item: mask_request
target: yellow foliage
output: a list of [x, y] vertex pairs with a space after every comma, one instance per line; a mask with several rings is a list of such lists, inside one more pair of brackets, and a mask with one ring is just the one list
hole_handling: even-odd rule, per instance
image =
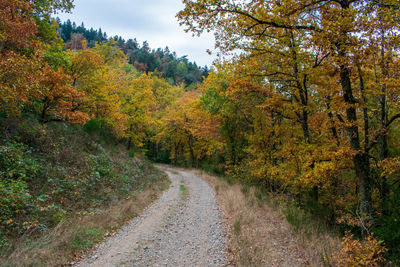
[[333, 259], [333, 263], [339, 266], [350, 267], [367, 267], [381, 266], [385, 261], [383, 255], [386, 251], [386, 249], [382, 243], [382, 242], [374, 238], [373, 234], [369, 235], [365, 240], [361, 241], [354, 239], [352, 234], [347, 233], [343, 240], [343, 249], [339, 252], [334, 255]]

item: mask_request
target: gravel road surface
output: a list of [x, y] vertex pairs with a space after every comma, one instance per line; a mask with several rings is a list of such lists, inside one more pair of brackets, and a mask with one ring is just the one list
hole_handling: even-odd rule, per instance
[[134, 219], [120, 230], [115, 236], [109, 238], [90, 255], [75, 266], [224, 266], [226, 262], [226, 234], [221, 224], [220, 215], [214, 191], [207, 183], [194, 174], [172, 168], [158, 166], [168, 174], [172, 183], [169, 189], [151, 206], [140, 216]]

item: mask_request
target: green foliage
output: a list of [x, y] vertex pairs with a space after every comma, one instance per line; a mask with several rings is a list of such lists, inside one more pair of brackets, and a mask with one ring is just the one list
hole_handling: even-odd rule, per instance
[[20, 180], [25, 181], [31, 181], [34, 177], [38, 175], [42, 168], [42, 166], [32, 155], [32, 150], [27, 146], [23, 144], [17, 143], [7, 143], [0, 147], [0, 177], [2, 181]]
[[84, 129], [87, 133], [91, 134], [97, 132], [99, 132], [101, 128], [101, 123], [100, 121], [95, 119], [91, 119], [84, 125]]
[[49, 19], [44, 19], [37, 17], [35, 17], [35, 22], [38, 28], [38, 35], [41, 40], [46, 43], [50, 43], [50, 44], [54, 42], [62, 43], [62, 41], [58, 39], [56, 28], [57, 27], [53, 24], [49, 23]]
[[398, 216], [382, 216], [377, 220], [376, 225], [373, 230], [376, 235], [379, 239], [384, 240], [385, 247], [390, 249], [389, 253], [388, 258], [396, 262], [396, 264], [400, 264], [400, 246], [399, 248], [400, 241], [400, 220]]
[[[108, 147], [104, 147], [86, 133], [90, 127], [86, 127], [56, 123], [42, 124], [36, 122], [27, 116], [27, 120], [6, 119], [0, 121], [0, 129], [5, 133], [0, 140], [0, 241], [4, 249], [10, 248], [15, 239], [24, 234], [45, 232], [51, 229], [71, 216], [88, 212], [94, 208], [106, 205], [112, 201], [128, 198], [133, 192], [141, 191], [150, 184], [158, 180], [160, 176], [149, 164], [138, 161], [136, 157], [129, 157], [127, 151], [110, 143]], [[85, 229], [76, 236], [82, 235], [82, 240], [77, 237], [73, 246], [85, 248], [93, 243], [82, 243], [85, 235], [89, 237], [90, 242], [97, 242], [98, 233], [92, 229]]]
[[93, 244], [94, 244], [102, 240], [102, 234], [100, 230], [94, 227], [82, 227], [77, 230], [77, 231], [74, 238], [73, 239], [69, 245], [74, 249], [77, 250], [81, 251], [85, 251], [88, 249], [92, 248]]
[[163, 150], [163, 151], [156, 153], [154, 160], [155, 162], [160, 163], [164, 163], [169, 164], [171, 162], [170, 157], [170, 151], [168, 150]]
[[64, 69], [68, 69], [68, 68], [71, 64], [70, 58], [69, 58], [67, 53], [63, 50], [63, 44], [57, 40], [57, 41], [44, 52], [44, 58], [49, 64], [52, 68], [56, 70], [60, 67]]
[[219, 113], [225, 101], [217, 92], [214, 88], [209, 88], [207, 92], [203, 95], [201, 97], [201, 103], [207, 111], [214, 115]]
[[73, 2], [73, 0], [35, 0], [34, 3], [34, 10], [36, 15], [42, 17], [46, 19], [49, 19], [50, 14], [53, 14], [57, 12], [57, 11], [70, 12], [73, 7], [74, 7]]
[[201, 163], [201, 169], [207, 172], [208, 173], [213, 174], [219, 176], [223, 176], [224, 174], [224, 170], [221, 166], [223, 165], [219, 163], [217, 158], [215, 162], [211, 162], [207, 161], [206, 160]]
[[6, 235], [12, 232], [22, 233], [24, 229], [24, 225], [22, 221], [17, 221], [16, 218], [20, 216], [24, 216], [28, 213], [34, 209], [33, 202], [32, 198], [28, 192], [26, 182], [19, 180], [12, 180], [8, 181], [0, 181], [0, 233]]
[[[163, 49], [159, 48], [155, 50], [151, 49], [146, 41], [140, 46], [136, 39], [130, 39], [126, 41], [118, 36], [109, 39], [117, 46], [128, 56], [130, 65], [142, 72], [153, 72], [167, 80], [172, 85], [185, 84], [188, 91], [196, 89], [198, 83], [202, 81], [203, 77], [207, 77], [209, 72], [208, 67], [199, 67], [195, 62], [189, 62], [186, 56], [178, 58], [175, 52], [170, 52], [168, 48]], [[97, 42], [99, 43], [108, 41], [107, 36], [101, 29], [96, 30], [90, 29], [86, 29], [83, 23], [79, 26], [69, 20], [62, 23], [59, 19], [60, 34], [64, 41], [68, 45], [74, 35], [79, 34], [83, 36], [91, 48], [95, 47]]]

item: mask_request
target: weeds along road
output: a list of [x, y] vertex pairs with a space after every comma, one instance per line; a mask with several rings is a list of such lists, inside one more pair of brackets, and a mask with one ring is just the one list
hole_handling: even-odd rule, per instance
[[226, 240], [224, 231], [221, 224], [219, 211], [214, 191], [209, 185], [195, 174], [162, 166], [157, 166], [169, 175], [171, 182], [170, 188], [151, 206], [140, 216], [134, 219], [115, 235], [99, 246], [97, 250], [88, 257], [75, 266], [224, 266], [226, 261]]

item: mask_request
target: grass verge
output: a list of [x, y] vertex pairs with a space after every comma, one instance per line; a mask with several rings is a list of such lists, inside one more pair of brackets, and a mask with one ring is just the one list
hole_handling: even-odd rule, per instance
[[58, 266], [67, 264], [80, 258], [93, 249], [95, 245], [103, 241], [109, 236], [113, 235], [120, 227], [133, 218], [141, 214], [145, 207], [149, 206], [171, 184], [165, 175], [155, 183], [147, 184], [141, 192], [137, 192], [125, 199], [113, 203], [107, 207], [102, 208], [98, 208], [91, 213], [83, 215], [77, 215], [61, 222], [52, 230], [38, 237], [28, 236], [21, 238], [15, 245], [15, 249], [5, 260], [1, 260], [1, 265], [18, 266]]
[[230, 231], [230, 246], [228, 250], [229, 261], [232, 265], [243, 266], [263, 266], [267, 264], [271, 266], [330, 266], [331, 255], [341, 248], [340, 238], [327, 226], [316, 220], [297, 207], [277, 197], [273, 197], [253, 187], [231, 183], [223, 178], [213, 176], [197, 170], [192, 171], [205, 180], [215, 189], [218, 200]]

